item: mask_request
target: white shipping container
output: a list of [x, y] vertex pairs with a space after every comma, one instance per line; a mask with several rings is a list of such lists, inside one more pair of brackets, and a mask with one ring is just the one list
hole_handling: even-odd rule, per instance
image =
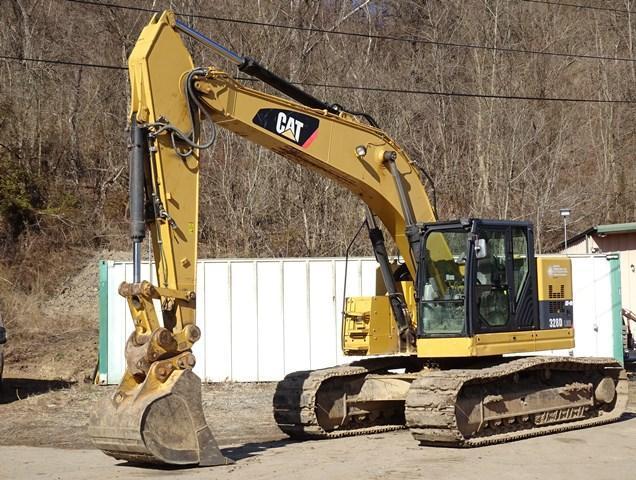
[[[345, 266], [344, 258], [199, 260], [197, 264], [197, 323], [203, 335], [193, 348], [197, 361], [194, 371], [205, 381], [278, 381], [288, 373], [300, 370], [323, 368], [353, 361], [357, 357], [344, 357], [340, 347], [340, 338]], [[121, 281], [132, 281], [132, 263], [108, 261], [100, 265], [100, 356], [99, 383], [116, 384], [121, 380], [125, 369], [124, 348], [126, 340], [134, 328], [126, 300], [116, 292]], [[374, 295], [376, 261], [371, 258], [350, 258], [347, 270], [347, 296]], [[150, 279], [150, 266], [146, 262], [142, 266], [142, 279]]]

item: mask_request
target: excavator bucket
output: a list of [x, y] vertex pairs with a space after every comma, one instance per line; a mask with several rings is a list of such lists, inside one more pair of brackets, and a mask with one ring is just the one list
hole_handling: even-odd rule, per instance
[[[198, 376], [189, 369], [173, 371], [163, 383], [150, 375], [141, 383], [128, 392], [120, 387], [113, 398], [107, 398], [91, 416], [89, 433], [96, 447], [108, 455], [120, 460], [141, 463], [193, 466], [213, 466], [234, 463], [222, 454], [205, 419], [201, 399], [201, 382]], [[122, 384], [126, 384], [126, 378]]]

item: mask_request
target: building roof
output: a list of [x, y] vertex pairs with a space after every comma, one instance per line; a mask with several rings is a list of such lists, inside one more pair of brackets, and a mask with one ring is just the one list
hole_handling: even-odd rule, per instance
[[629, 223], [611, 224], [604, 225], [600, 225], [596, 226], [596, 232], [600, 234], [609, 234], [628, 233], [632, 233], [636, 232], [636, 222]]
[[[597, 234], [603, 236], [608, 235], [619, 234], [636, 233], [636, 222], [628, 222], [630, 223], [609, 224], [593, 226], [582, 232], [568, 239], [567, 244], [571, 246], [588, 236]], [[565, 243], [561, 242], [557, 248], [562, 251], [565, 247]]]

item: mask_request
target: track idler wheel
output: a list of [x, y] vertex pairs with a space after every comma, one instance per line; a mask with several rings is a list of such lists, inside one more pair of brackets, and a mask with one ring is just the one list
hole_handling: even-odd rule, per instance
[[117, 459], [140, 463], [192, 466], [212, 466], [233, 463], [230, 459], [223, 456], [205, 419], [201, 399], [201, 380], [191, 369], [175, 370], [163, 381], [157, 377], [154, 364], [147, 377], [131, 389], [126, 389], [126, 385], [134, 384], [135, 380], [128, 374], [113, 397], [105, 400], [91, 416], [89, 433], [94, 444], [106, 454]]

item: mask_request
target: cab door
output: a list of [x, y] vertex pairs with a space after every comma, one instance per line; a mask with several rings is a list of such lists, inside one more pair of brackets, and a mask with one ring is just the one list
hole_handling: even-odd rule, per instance
[[470, 306], [471, 323], [474, 333], [493, 333], [535, 328], [536, 320], [533, 283], [534, 257], [532, 245], [531, 226], [523, 222], [481, 222], [476, 230], [477, 235], [474, 241], [474, 253], [471, 271], [472, 287]]

